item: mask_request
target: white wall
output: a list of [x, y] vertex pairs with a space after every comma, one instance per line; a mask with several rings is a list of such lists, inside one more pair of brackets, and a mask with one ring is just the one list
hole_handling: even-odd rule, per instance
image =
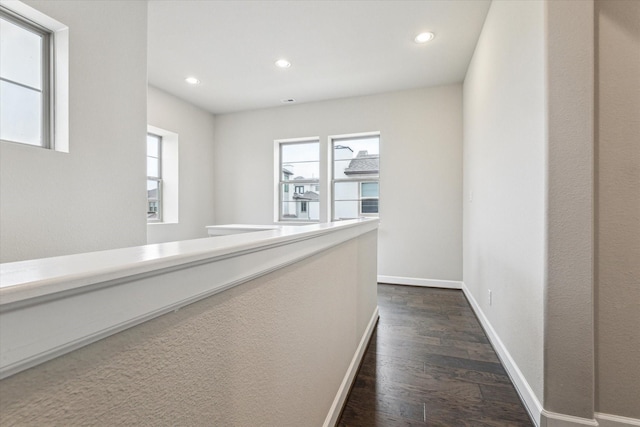
[[154, 223], [148, 225], [147, 243], [155, 243], [190, 239], [208, 236], [205, 227], [214, 223], [214, 192], [213, 188], [214, 178], [213, 172], [214, 166], [214, 115], [154, 87], [149, 86], [148, 91], [148, 124], [174, 133], [178, 134], [179, 166], [179, 211], [177, 223]]
[[215, 184], [215, 219], [217, 224], [234, 223], [270, 224], [273, 220], [273, 141], [279, 139], [320, 136], [321, 143], [326, 144], [329, 136], [375, 131], [381, 131], [380, 189], [379, 275], [428, 279], [461, 280], [461, 252], [462, 126], [461, 122], [462, 100], [461, 85], [446, 86], [291, 106], [216, 116], [214, 176]]
[[[543, 393], [543, 307], [545, 252], [545, 145], [544, 27], [542, 2], [493, 2], [490, 9], [464, 83], [464, 283], [499, 336], [540, 401]], [[494, 297], [491, 306], [488, 300], [489, 289]]]
[[144, 244], [146, 240], [145, 194], [146, 72], [146, 2], [77, 1], [25, 1], [30, 5], [69, 27], [69, 66], [70, 80], [69, 109], [70, 145], [69, 154], [17, 144], [0, 143], [0, 261], [5, 262]]
[[596, 116], [598, 120], [597, 132], [597, 166], [598, 170], [597, 189], [597, 246], [596, 259], [597, 272], [596, 341], [597, 345], [596, 410], [603, 413], [613, 414], [640, 419], [640, 372], [638, 360], [640, 353], [640, 128], [640, 1], [596, 1], [597, 35], [597, 93]]

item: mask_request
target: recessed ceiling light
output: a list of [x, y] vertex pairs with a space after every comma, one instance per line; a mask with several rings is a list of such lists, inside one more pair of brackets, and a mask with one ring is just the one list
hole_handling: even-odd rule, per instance
[[291, 65], [291, 63], [285, 59], [280, 59], [275, 62], [275, 64], [276, 66], [282, 68], [289, 68]]
[[417, 43], [425, 43], [432, 40], [435, 36], [435, 34], [431, 32], [425, 32], [418, 34], [413, 40]]
[[185, 82], [190, 83], [188, 84], [195, 85], [200, 84], [200, 80], [194, 77], [187, 77], [186, 79], [185, 77]]

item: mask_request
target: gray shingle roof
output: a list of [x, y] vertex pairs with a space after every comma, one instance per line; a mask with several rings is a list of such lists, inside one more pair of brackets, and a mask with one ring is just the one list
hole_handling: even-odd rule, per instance
[[293, 195], [293, 199], [298, 200], [319, 200], [318, 193], [316, 193], [312, 191], [307, 191], [303, 194], [296, 193]]
[[379, 174], [379, 155], [369, 155], [368, 151], [364, 150], [358, 152], [357, 156], [351, 160], [348, 167], [344, 171], [345, 175], [364, 174]]

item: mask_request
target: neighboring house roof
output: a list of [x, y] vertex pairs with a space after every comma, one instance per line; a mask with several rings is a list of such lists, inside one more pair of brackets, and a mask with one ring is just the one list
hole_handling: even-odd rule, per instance
[[319, 198], [318, 193], [311, 191], [306, 191], [306, 192], [302, 194], [296, 193], [293, 195], [293, 199], [300, 200], [319, 200]]
[[147, 190], [148, 195], [146, 196], [150, 199], [157, 199], [158, 191], [158, 189], [157, 188], [153, 188], [155, 189]]
[[294, 174], [292, 173], [294, 172], [292, 172], [285, 168], [282, 168], [283, 175], [284, 174], [289, 176]]
[[364, 174], [379, 174], [379, 155], [369, 155], [367, 150], [363, 150], [358, 152], [357, 156], [351, 160], [348, 167], [344, 171], [345, 175]]

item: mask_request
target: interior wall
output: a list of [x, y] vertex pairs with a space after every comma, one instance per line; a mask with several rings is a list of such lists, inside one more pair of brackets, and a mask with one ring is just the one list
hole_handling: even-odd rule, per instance
[[326, 142], [329, 136], [374, 131], [381, 131], [379, 261], [378, 274], [383, 275], [427, 279], [460, 280], [462, 269], [461, 208], [462, 168], [462, 106], [461, 85], [451, 85], [377, 95], [297, 105], [216, 116], [215, 143], [215, 219], [217, 224], [232, 223], [269, 224], [273, 222], [274, 201], [273, 170], [274, 140], [303, 137], [320, 137], [321, 142]]
[[464, 82], [464, 202], [463, 241], [464, 283], [479, 305], [540, 402], [543, 391], [543, 308], [545, 253], [545, 143], [544, 27], [542, 2], [493, 2], [491, 6]]
[[[323, 424], [377, 304], [375, 274], [376, 231], [372, 231], [306, 259], [134, 327], [0, 381], [2, 401], [0, 424], [25, 426], [54, 425], [88, 425], [295, 426], [319, 426]], [[157, 281], [201, 280], [201, 276], [215, 276], [217, 265], [205, 264], [155, 277]]]
[[547, 171], [546, 194], [547, 204], [546, 281], [544, 307], [545, 324], [544, 333], [544, 416], [552, 420], [559, 414], [581, 418], [583, 423], [592, 423], [594, 416], [595, 349], [594, 336], [594, 180], [594, 1], [575, 1], [543, 2], [545, 14], [546, 87], [547, 105]]
[[177, 223], [154, 223], [148, 225], [147, 243], [156, 243], [206, 237], [207, 233], [205, 226], [214, 224], [214, 195], [213, 184], [215, 179], [213, 174], [214, 162], [214, 115], [150, 85], [148, 89], [148, 119], [147, 124], [178, 134], [179, 166], [179, 214]]
[[640, 2], [626, 1], [597, 0], [596, 4], [597, 34], [596, 114], [597, 122], [597, 233], [596, 342], [597, 350], [596, 373], [596, 411], [611, 414], [640, 419], [640, 370], [637, 365], [640, 352], [640, 248]]
[[78, 1], [38, 1], [26, 0], [26, 4], [48, 15], [69, 27], [69, 154], [5, 141], [0, 144], [0, 261], [6, 262], [146, 244], [145, 196], [146, 40], [147, 2]]

